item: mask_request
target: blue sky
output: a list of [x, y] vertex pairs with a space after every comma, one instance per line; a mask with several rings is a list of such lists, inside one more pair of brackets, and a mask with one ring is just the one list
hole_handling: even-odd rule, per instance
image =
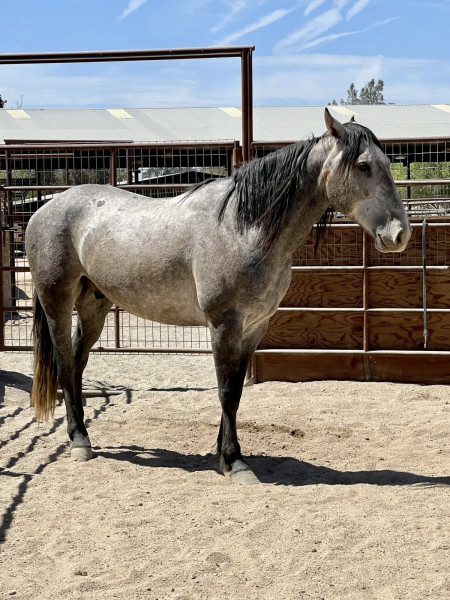
[[[450, 0], [119, 0], [22, 0], [18, 3], [2, 0], [0, 27], [0, 53], [172, 48], [235, 45], [254, 45], [254, 104], [258, 106], [281, 105], [323, 105], [346, 96], [349, 84], [353, 81], [358, 89], [372, 78], [385, 80], [385, 101], [400, 104], [450, 104]], [[0, 65], [0, 94], [8, 101], [7, 108], [77, 108], [204, 106], [240, 106], [240, 67], [238, 59], [210, 59], [206, 60], [47, 65]]]

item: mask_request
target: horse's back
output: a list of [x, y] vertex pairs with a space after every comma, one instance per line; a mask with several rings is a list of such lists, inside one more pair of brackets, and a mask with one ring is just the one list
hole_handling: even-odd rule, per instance
[[[227, 211], [223, 219], [219, 219], [220, 205], [228, 184], [225, 179], [197, 189], [188, 195], [174, 198], [152, 199], [108, 186], [94, 185], [78, 186], [63, 193], [42, 207], [30, 221], [27, 233], [27, 251], [33, 276], [42, 282], [57, 281], [75, 286], [84, 275], [112, 302], [139, 316], [156, 321], [181, 325], [205, 324], [208, 318], [229, 309], [230, 303], [244, 314], [250, 311], [252, 320], [258, 321], [261, 314], [272, 312], [286, 286], [288, 267], [281, 270], [273, 260], [268, 262], [257, 242], [257, 231], [239, 232], [232, 211]], [[274, 276], [277, 282], [276, 291], [269, 283]]]
[[110, 300], [137, 315], [157, 321], [178, 324], [206, 324], [205, 317], [198, 304], [192, 264], [193, 247], [200, 224], [205, 225], [205, 219], [197, 219], [192, 200], [184, 204], [180, 198], [156, 199], [145, 197], [108, 186], [84, 185], [66, 191], [40, 208], [30, 221], [27, 232], [27, 253], [33, 277], [39, 286], [46, 287], [51, 282], [73, 285], [84, 275]]

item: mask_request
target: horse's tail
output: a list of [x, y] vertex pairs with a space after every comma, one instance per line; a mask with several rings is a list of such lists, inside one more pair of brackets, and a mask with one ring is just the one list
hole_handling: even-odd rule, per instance
[[35, 416], [38, 421], [45, 421], [54, 414], [57, 397], [57, 371], [54, 346], [50, 336], [46, 314], [43, 309], [36, 292], [34, 295], [33, 312], [34, 318], [33, 328], [34, 342], [34, 375], [31, 396], [31, 405], [35, 407]]

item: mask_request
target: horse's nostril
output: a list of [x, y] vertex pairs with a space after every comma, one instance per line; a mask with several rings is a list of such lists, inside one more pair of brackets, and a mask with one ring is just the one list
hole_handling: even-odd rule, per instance
[[397, 246], [401, 244], [403, 240], [403, 229], [400, 229], [395, 239], [394, 240]]

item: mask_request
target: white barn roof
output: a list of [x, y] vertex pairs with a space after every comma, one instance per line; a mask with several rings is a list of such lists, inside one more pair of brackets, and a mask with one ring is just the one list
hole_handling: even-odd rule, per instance
[[[0, 109], [0, 143], [30, 141], [49, 142], [53, 141], [130, 142], [152, 142], [241, 140], [241, 110], [234, 107], [218, 108], [79, 109]], [[354, 115], [356, 121], [370, 128], [380, 140], [415, 140], [439, 138], [450, 139], [450, 105], [375, 105], [329, 106], [331, 113], [343, 123]], [[302, 106], [278, 107], [253, 107], [254, 140], [267, 142], [300, 140], [311, 135], [321, 135], [325, 129], [323, 116], [324, 107], [306, 107]]]

